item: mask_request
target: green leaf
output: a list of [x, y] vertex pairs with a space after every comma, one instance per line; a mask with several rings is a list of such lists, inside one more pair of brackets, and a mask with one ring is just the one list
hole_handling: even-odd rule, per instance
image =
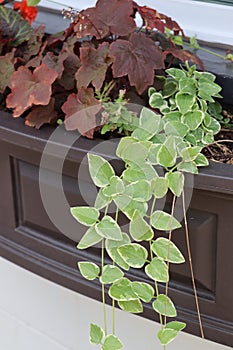
[[153, 303], [153, 307], [155, 311], [162, 315], [169, 317], [176, 317], [177, 315], [177, 313], [174, 305], [170, 298], [163, 294], [160, 294]]
[[175, 97], [175, 100], [178, 108], [181, 113], [184, 114], [188, 112], [191, 108], [193, 105], [195, 101], [195, 96], [186, 93], [178, 92]]
[[133, 216], [136, 209], [137, 210], [141, 213], [142, 216], [146, 215], [146, 214], [148, 207], [147, 203], [144, 203], [134, 200], [130, 197], [126, 195], [119, 195], [118, 197], [114, 198], [114, 201], [117, 207], [131, 220]]
[[173, 230], [181, 227], [181, 225], [174, 217], [167, 213], [159, 210], [156, 210], [151, 216], [151, 224], [155, 229], [165, 231]]
[[132, 288], [136, 295], [143, 301], [147, 303], [149, 303], [154, 296], [154, 292], [155, 294], [153, 287], [147, 283], [141, 282], [132, 282]]
[[124, 276], [124, 273], [117, 267], [113, 265], [105, 265], [103, 268], [102, 274], [100, 278], [100, 282], [103, 284], [109, 284], [114, 282], [120, 279]]
[[146, 180], [151, 181], [157, 174], [155, 170], [152, 165], [146, 162], [142, 162], [144, 163], [138, 165], [133, 163], [123, 172], [123, 177], [124, 181], [129, 182], [134, 182], [140, 180]]
[[166, 113], [164, 117], [163, 116], [163, 120], [168, 121], [172, 121], [172, 122], [176, 121], [180, 122], [178, 121], [181, 121], [181, 118], [182, 114], [178, 111], [174, 111], [172, 112]]
[[134, 142], [129, 145], [130, 146], [121, 151], [121, 158], [126, 162], [128, 162], [129, 161], [137, 164], [142, 162], [146, 160], [147, 157], [149, 152], [150, 142], [144, 141], [138, 141], [137, 139], [137, 142]]
[[121, 230], [119, 226], [115, 220], [112, 217], [108, 216], [104, 216], [100, 222], [96, 225], [96, 233], [105, 238], [106, 238], [118, 241], [121, 241], [122, 239], [122, 235]]
[[[203, 125], [205, 130], [208, 132], [215, 134], [216, 134], [220, 131], [221, 127], [220, 123], [214, 118], [210, 116], [207, 114], [206, 114]], [[208, 123], [207, 121], [208, 119]]]
[[130, 233], [132, 237], [135, 241], [141, 241], [146, 240], [144, 241], [149, 241], [153, 238], [154, 234], [154, 233], [150, 226], [143, 218], [138, 210], [136, 210], [130, 222]]
[[132, 244], [127, 244], [122, 246], [118, 248], [118, 251], [122, 258], [132, 267], [136, 268], [140, 268], [145, 264], [148, 254], [147, 250], [142, 246], [136, 243], [130, 243]]
[[165, 124], [164, 128], [166, 135], [173, 135], [183, 137], [188, 133], [189, 129], [186, 125], [178, 121], [170, 121]]
[[97, 233], [95, 227], [94, 228], [93, 226], [89, 228], [81, 239], [78, 245], [77, 244], [77, 248], [81, 250], [86, 249], [100, 242], [103, 238], [98, 234]]
[[118, 301], [118, 304], [121, 309], [127, 312], [134, 313], [142, 313], [143, 311], [143, 307], [141, 301], [137, 299], [138, 300], [122, 301]]
[[185, 261], [184, 257], [180, 251], [173, 242], [169, 241], [168, 239], [163, 237], [159, 237], [153, 242], [152, 247], [153, 252], [160, 258], [169, 262], [177, 264], [185, 262]]
[[172, 329], [163, 329], [159, 331], [157, 335], [158, 335], [158, 338], [161, 344], [165, 346], [175, 339], [178, 333], [176, 330]]
[[113, 176], [110, 180], [110, 185], [104, 188], [103, 189], [103, 195], [107, 197], [112, 197], [117, 195], [120, 194], [124, 193], [124, 184], [122, 180], [117, 176]]
[[220, 92], [222, 88], [217, 84], [213, 82], [209, 82], [205, 80], [199, 80], [199, 88], [198, 95], [205, 100], [209, 101], [210, 102], [215, 102], [210, 100], [209, 97], [214, 96], [215, 96]]
[[165, 327], [166, 328], [176, 330], [178, 332], [182, 330], [186, 327], [186, 324], [182, 322], [174, 321], [170, 321], [172, 322], [168, 322]]
[[182, 163], [178, 165], [177, 169], [180, 171], [185, 172], [196, 174], [198, 174], [198, 169], [195, 163], [193, 162], [182, 162]]
[[175, 79], [179, 81], [180, 80], [186, 78], [187, 75], [186, 74], [183, 70], [175, 68], [170, 68], [166, 70], [166, 73], [170, 76], [171, 76]]
[[177, 153], [176, 152], [175, 141], [174, 136], [170, 135], [166, 140], [159, 150], [158, 149], [157, 157], [159, 164], [166, 168], [168, 167], [172, 167], [175, 164], [176, 160]]
[[123, 345], [119, 339], [114, 335], [107, 335], [105, 339], [102, 348], [102, 350], [119, 350], [123, 348]]
[[92, 207], [74, 207], [72, 208], [71, 209], [71, 213], [76, 220], [82, 224], [87, 226], [91, 226], [95, 225], [98, 219], [100, 214], [98, 210], [96, 208]]
[[152, 144], [149, 151], [148, 160], [154, 165], [158, 164], [159, 160], [158, 162], [158, 151], [160, 150], [161, 146], [161, 144], [159, 143], [155, 143], [153, 144]]
[[146, 180], [141, 180], [133, 182], [126, 186], [125, 190], [125, 194], [132, 198], [133, 200], [141, 202], [147, 202], [151, 197], [152, 196], [150, 187], [150, 183]]
[[198, 127], [202, 122], [205, 116], [205, 113], [197, 110], [198, 111], [192, 111], [188, 112], [183, 116], [182, 117], [182, 122], [187, 125], [190, 130], [196, 130]]
[[100, 188], [97, 195], [94, 206], [95, 206], [95, 208], [99, 210], [105, 207], [110, 204], [112, 199], [109, 197], [105, 196], [103, 192], [105, 188], [104, 186], [104, 188]]
[[92, 179], [95, 185], [99, 187], [104, 187], [107, 185], [109, 185], [111, 177], [115, 175], [112, 166], [103, 158], [99, 156], [92, 154], [89, 153], [88, 156], [89, 171]]
[[178, 197], [180, 196], [183, 190], [184, 186], [184, 177], [183, 173], [182, 173], [178, 171], [174, 171], [176, 172], [172, 172], [166, 173], [166, 175], [165, 176], [168, 182], [168, 185], [173, 194], [174, 194]]
[[196, 156], [195, 162], [198, 167], [203, 166], [207, 166], [209, 165], [209, 161], [208, 160], [204, 155], [200, 153], [197, 157]]
[[16, 47], [25, 41], [28, 41], [30, 37], [31, 27], [28, 22], [29, 21], [24, 20], [21, 15], [12, 9], [4, 6], [0, 6], [0, 19], [1, 37], [5, 39], [7, 42], [7, 38], [9, 41], [11, 46]]
[[163, 107], [167, 107], [167, 103], [163, 96], [158, 92], [156, 92], [152, 94], [149, 99], [149, 104], [152, 108], [157, 109], [159, 109]]
[[131, 144], [135, 143], [137, 140], [137, 139], [130, 136], [129, 137], [125, 137], [121, 138], [116, 151], [116, 155], [121, 158], [122, 158], [122, 155], [125, 151], [126, 150], [131, 146]]
[[123, 258], [119, 254], [117, 249], [122, 245], [130, 243], [130, 239], [128, 235], [126, 233], [122, 233], [122, 239], [121, 241], [117, 241], [108, 239], [106, 241], [106, 249], [108, 254], [113, 261], [122, 268], [126, 270], [129, 270], [129, 266]]
[[213, 141], [214, 143], [214, 137], [212, 133], [208, 133], [204, 135], [202, 139], [203, 144], [207, 144], [208, 145], [212, 143]]
[[166, 263], [160, 259], [156, 257], [154, 258], [153, 258], [151, 262], [145, 267], [145, 271], [148, 277], [149, 277], [153, 280], [159, 282], [167, 282], [169, 279], [168, 271], [168, 267]]
[[202, 148], [198, 146], [192, 146], [194, 147], [189, 147], [185, 148], [180, 151], [180, 154], [184, 162], [190, 162], [194, 160], [196, 160], [195, 159], [201, 151]]
[[157, 198], [162, 198], [166, 195], [168, 188], [168, 183], [166, 179], [167, 178], [161, 177], [155, 177], [151, 182], [151, 188], [153, 195]]
[[175, 81], [171, 80], [170, 81], [166, 81], [162, 91], [163, 97], [163, 98], [167, 98], [173, 95], [178, 89], [178, 85]]
[[95, 324], [91, 323], [90, 326], [90, 342], [92, 345], [96, 345], [101, 344], [102, 340], [104, 336], [104, 330], [103, 332], [102, 328]]
[[82, 262], [78, 262], [78, 265], [80, 272], [84, 278], [88, 279], [89, 280], [93, 280], [98, 277], [100, 270], [100, 268], [95, 264], [91, 262], [87, 262], [81, 261]]
[[109, 289], [109, 296], [113, 299], [118, 301], [122, 301], [137, 300], [138, 298], [136, 294], [134, 292], [132, 288], [132, 282], [128, 279], [124, 277], [122, 279], [117, 281], [113, 283]]
[[139, 128], [138, 128], [132, 133], [132, 137], [134, 137], [140, 140], [148, 140], [155, 135], [158, 131], [160, 127], [161, 117], [159, 114], [157, 114], [149, 109], [144, 107], [141, 112], [140, 114], [139, 121]]
[[182, 93], [186, 93], [188, 94], [195, 95], [196, 93], [196, 80], [192, 78], [188, 77], [185, 78], [180, 80], [179, 81], [179, 88]]

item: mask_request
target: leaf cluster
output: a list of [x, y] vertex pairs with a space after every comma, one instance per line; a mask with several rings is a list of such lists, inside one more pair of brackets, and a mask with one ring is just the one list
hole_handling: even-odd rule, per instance
[[[156, 202], [171, 192], [175, 199], [181, 196], [184, 188], [185, 173], [197, 173], [199, 167], [208, 165], [208, 161], [201, 152], [207, 138], [211, 136], [219, 130], [219, 124], [209, 113], [209, 103], [213, 104], [219, 92], [219, 86], [213, 82], [213, 76], [208, 73], [199, 73], [193, 66], [187, 70], [179, 69], [167, 69], [168, 76], [165, 80], [163, 90], [159, 93], [149, 88], [151, 107], [160, 110], [160, 114], [148, 108], [142, 108], [138, 122], [130, 136], [125, 136], [119, 141], [116, 154], [124, 163], [125, 167], [120, 175], [116, 173], [110, 163], [100, 156], [93, 154], [88, 154], [89, 171], [94, 184], [99, 188], [94, 207], [71, 207], [71, 213], [76, 220], [88, 228], [76, 248], [83, 250], [100, 243], [102, 247], [102, 261], [101, 266], [89, 261], [78, 261], [79, 270], [83, 277], [89, 280], [98, 279], [103, 291], [107, 287], [109, 297], [124, 311], [134, 313], [142, 313], [144, 303], [150, 303], [155, 312], [160, 315], [161, 329], [158, 334], [161, 345], [165, 346], [172, 341], [186, 324], [176, 321], [167, 322], [167, 318], [173, 318], [177, 316], [177, 309], [167, 293], [159, 293], [159, 283], [169, 283], [169, 264], [180, 264], [185, 262], [183, 254], [171, 239], [173, 231], [178, 229], [182, 226], [175, 216], [173, 211], [169, 212], [162, 210], [156, 209]], [[92, 344], [101, 344], [103, 349], [121, 349], [122, 345], [119, 339], [112, 333], [108, 333], [100, 327], [92, 324], [90, 330], [90, 340]], [[133, 280], [128, 279], [127, 271], [131, 269], [143, 269], [148, 282]], [[119, 213], [123, 214], [128, 222], [129, 228], [127, 232], [122, 231], [119, 221]], [[109, 216], [108, 211], [110, 203], [115, 206], [115, 216]], [[195, 143], [190, 136], [195, 132], [201, 136]], [[105, 250], [111, 262], [105, 263], [103, 250]], [[161, 232], [169, 232], [169, 238], [160, 235]], [[106, 345], [107, 339], [111, 339], [111, 346]], [[162, 177], [158, 170], [164, 169]], [[209, 86], [208, 90], [203, 87]]]
[[[77, 13], [71, 24], [64, 32], [53, 35], [45, 35], [43, 27], [33, 28], [17, 12], [12, 9], [0, 6], [0, 34], [2, 39], [0, 49], [0, 68], [2, 75], [0, 91], [6, 98], [6, 106], [13, 111], [13, 117], [25, 116], [26, 125], [38, 128], [45, 123], [53, 123], [59, 118], [65, 118], [65, 124], [68, 130], [75, 129], [92, 139], [102, 107], [109, 117], [106, 122], [118, 113], [112, 111], [112, 107], [106, 104], [102, 106], [102, 100], [97, 98], [110, 83], [112, 88], [107, 92], [111, 101], [117, 100], [124, 89], [127, 100], [129, 92], [133, 91], [135, 95], [142, 95], [148, 88], [154, 84], [154, 76], [157, 71], [165, 68], [165, 59], [168, 53], [164, 52], [163, 40], [158, 40], [153, 37], [156, 32], [165, 35], [167, 27], [174, 35], [184, 33], [179, 25], [169, 17], [145, 6], [140, 6], [131, 0], [98, 0], [95, 6]], [[127, 112], [125, 108], [121, 106], [120, 119], [109, 123], [112, 125], [104, 128], [103, 133], [113, 128], [129, 132], [133, 130], [126, 127], [132, 115]], [[182, 48], [175, 45], [170, 39], [170, 54], [173, 55], [172, 49], [179, 51], [179, 59], [196, 61], [195, 55], [191, 54], [182, 56]], [[141, 17], [143, 24], [139, 31], [136, 27], [135, 17], [137, 13]], [[82, 111], [94, 107], [90, 114]], [[21, 89], [24, 84], [27, 88]], [[178, 57], [175, 51], [174, 56]]]

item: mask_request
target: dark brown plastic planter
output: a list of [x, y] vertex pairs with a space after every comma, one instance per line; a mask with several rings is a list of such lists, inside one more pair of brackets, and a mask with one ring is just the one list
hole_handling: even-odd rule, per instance
[[[80, 227], [69, 213], [69, 206], [84, 204], [78, 185], [77, 173], [80, 162], [89, 150], [99, 144], [98, 140], [93, 141], [82, 138], [73, 146], [67, 156], [63, 169], [63, 186], [69, 203], [61, 215], [65, 223], [69, 224], [69, 238], [62, 234], [59, 230], [51, 221], [45, 209], [41, 199], [39, 187], [39, 167], [42, 152], [47, 141], [54, 129], [50, 127], [44, 127], [39, 131], [25, 127], [22, 119], [15, 120], [8, 114], [1, 111], [0, 120], [0, 246], [1, 256], [43, 277], [90, 297], [101, 300], [100, 284], [86, 281], [80, 275], [76, 267], [79, 260], [91, 259], [99, 264], [99, 248], [93, 248], [86, 251], [78, 251], [75, 244], [81, 237]], [[188, 213], [190, 228], [190, 236], [194, 268], [197, 284], [204, 329], [206, 338], [233, 347], [233, 228], [233, 167], [229, 165], [211, 163], [210, 167], [203, 169], [199, 175], [195, 177], [195, 181], [191, 204]], [[179, 314], [179, 319], [188, 322], [187, 331], [193, 334], [199, 335], [198, 323], [188, 264], [186, 263], [173, 268], [170, 294], [178, 308]], [[59, 190], [56, 186], [57, 166], [64, 144], [56, 145], [57, 155], [51, 157], [51, 161], [47, 165], [47, 177], [44, 185], [54, 196], [59, 203]], [[79, 185], [86, 190], [86, 195], [90, 201], [94, 199], [87, 169], [85, 166], [79, 179]], [[181, 230], [174, 233], [173, 238], [187, 256], [184, 242], [185, 238], [184, 232]], [[145, 307], [143, 317], [154, 319], [155, 315], [152, 309]], [[144, 280], [144, 275], [142, 271], [135, 270], [135, 274], [129, 277]], [[115, 167], [121, 166], [116, 162]], [[102, 155], [109, 157], [106, 153]]]

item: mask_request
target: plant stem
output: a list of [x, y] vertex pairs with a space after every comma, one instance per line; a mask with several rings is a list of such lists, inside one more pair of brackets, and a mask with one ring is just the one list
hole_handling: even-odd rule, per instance
[[[168, 293], [169, 275], [169, 271], [170, 261], [169, 263], [170, 257], [170, 245], [172, 234], [172, 218], [174, 214], [174, 211], [176, 199], [176, 195], [174, 195], [173, 198], [172, 202], [171, 215], [170, 225], [169, 236], [168, 252], [167, 267], [167, 279], [166, 283], [165, 292], [166, 297], [168, 297]], [[167, 303], [165, 303], [165, 312], [164, 321], [164, 325], [166, 325], [166, 309]]]
[[115, 301], [116, 300], [112, 299], [112, 333], [114, 336], [115, 332]]
[[200, 312], [199, 304], [198, 299], [197, 290], [195, 282], [193, 267], [191, 253], [190, 243], [188, 226], [186, 213], [185, 204], [185, 199], [184, 190], [182, 193], [182, 201], [184, 218], [185, 230], [186, 240], [188, 255], [190, 267], [191, 276], [193, 288], [195, 299], [196, 307], [198, 316], [199, 324], [200, 329], [201, 337], [204, 338], [204, 334], [201, 317]]
[[[105, 293], [105, 288], [103, 282], [102, 284], [102, 300], [103, 308], [104, 324], [104, 331], [106, 335], [107, 333], [107, 323], [106, 310]], [[102, 242], [101, 257], [101, 263], [102, 271], [103, 273], [104, 263], [104, 255], [105, 243], [103, 238]]]

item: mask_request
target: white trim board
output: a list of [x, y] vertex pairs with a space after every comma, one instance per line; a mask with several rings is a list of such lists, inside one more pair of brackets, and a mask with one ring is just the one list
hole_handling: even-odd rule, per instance
[[[233, 6], [221, 5], [211, 3], [207, 3], [198, 1], [186, 0], [137, 0], [137, 3], [141, 5], [146, 5], [155, 8], [160, 12], [170, 16], [179, 23], [184, 30], [186, 35], [191, 36], [196, 35], [198, 39], [226, 44], [233, 45], [233, 36], [232, 32], [233, 28]], [[42, 6], [59, 9], [63, 9], [64, 5], [74, 7], [78, 7], [78, 9], [83, 9], [94, 5], [96, 1], [94, 0], [81, 0], [77, 1], [73, 0], [67, 0], [64, 2], [61, 0], [53, 0], [57, 2], [56, 4], [47, 0], [43, 0], [40, 4]], [[60, 6], [57, 3], [62, 3], [64, 4]]]

